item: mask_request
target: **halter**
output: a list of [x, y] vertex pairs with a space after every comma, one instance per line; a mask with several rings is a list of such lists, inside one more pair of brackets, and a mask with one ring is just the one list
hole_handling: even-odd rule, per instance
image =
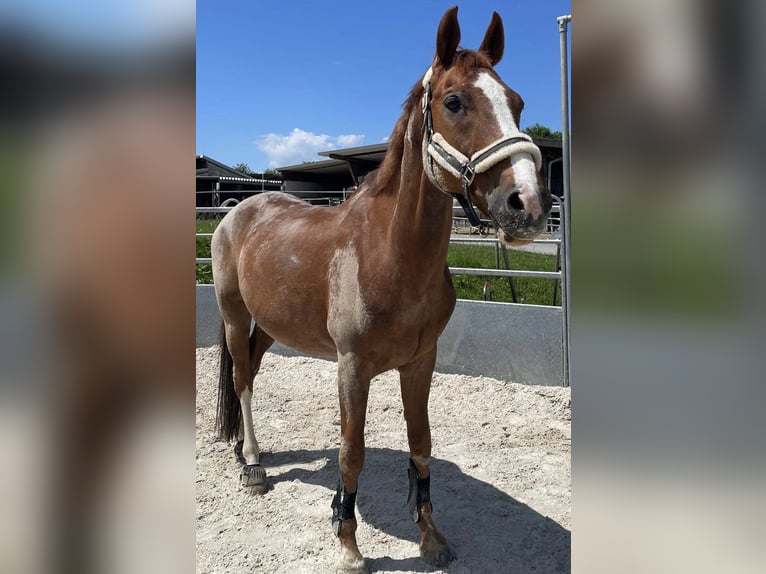
[[[425, 90], [422, 101], [422, 110], [424, 117], [423, 129], [426, 134], [424, 149], [424, 163], [429, 179], [439, 190], [450, 195], [458, 201], [472, 226], [477, 227], [481, 226], [481, 222], [472, 205], [470, 190], [476, 174], [486, 171], [502, 160], [519, 153], [529, 153], [533, 157], [537, 171], [541, 170], [542, 160], [540, 150], [533, 142], [531, 137], [523, 133], [501, 138], [475, 153], [469, 158], [447, 142], [439, 132], [434, 132], [433, 127], [431, 107], [431, 79], [433, 71], [430, 66], [421, 82]], [[454, 176], [462, 180], [463, 194], [448, 191], [442, 188], [435, 175], [433, 161]]]

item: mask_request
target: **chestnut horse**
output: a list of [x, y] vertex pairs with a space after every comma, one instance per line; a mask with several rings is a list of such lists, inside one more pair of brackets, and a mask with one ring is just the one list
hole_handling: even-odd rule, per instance
[[437, 33], [435, 60], [409, 96], [390, 139], [389, 149], [379, 169], [370, 174], [351, 199], [336, 207], [316, 207], [282, 193], [264, 193], [241, 202], [221, 222], [212, 239], [213, 277], [223, 325], [218, 425], [224, 439], [239, 438], [236, 451], [243, 465], [241, 484], [253, 494], [269, 490], [252, 424], [252, 384], [265, 352], [275, 340], [308, 355], [337, 357], [341, 431], [339, 454], [340, 482], [331, 506], [333, 531], [340, 541], [339, 569], [344, 572], [367, 571], [356, 542], [355, 495], [365, 456], [364, 429], [370, 379], [385, 371], [398, 368], [410, 451], [408, 510], [421, 531], [420, 551], [426, 561], [440, 566], [455, 558], [433, 521], [429, 490], [431, 443], [427, 404], [437, 352], [437, 340], [452, 314], [456, 299], [446, 261], [452, 221], [452, 196], [456, 197], [474, 218], [472, 203], [496, 223], [501, 240], [507, 243], [532, 240], [543, 228], [552, 202], [540, 176], [540, 151], [518, 127], [523, 100], [502, 82], [492, 67], [502, 58], [505, 43], [502, 21], [495, 12], [478, 52], [458, 48], [460, 33], [455, 6], [444, 14]]

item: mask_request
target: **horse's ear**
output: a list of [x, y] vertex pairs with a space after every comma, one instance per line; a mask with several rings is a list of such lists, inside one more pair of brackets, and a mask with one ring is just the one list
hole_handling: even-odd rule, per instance
[[457, 17], [458, 7], [454, 6], [446, 11], [440, 22], [437, 34], [436, 49], [436, 54], [438, 62], [445, 68], [449, 67], [451, 64], [460, 40], [460, 29]]
[[497, 12], [493, 12], [493, 16], [479, 50], [488, 54], [494, 67], [502, 58], [504, 50], [504, 29], [502, 20]]

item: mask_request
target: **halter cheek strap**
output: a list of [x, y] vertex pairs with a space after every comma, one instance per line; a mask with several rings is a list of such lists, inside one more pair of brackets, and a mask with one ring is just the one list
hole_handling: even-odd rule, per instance
[[[439, 190], [452, 196], [459, 202], [472, 226], [479, 227], [481, 222], [473, 207], [470, 194], [472, 184], [476, 174], [486, 171], [499, 162], [520, 153], [527, 153], [532, 156], [537, 170], [541, 170], [542, 160], [540, 150], [533, 142], [531, 137], [523, 133], [501, 138], [473, 154], [470, 158], [455, 148], [438, 132], [434, 132], [433, 127], [431, 107], [431, 79], [433, 71], [430, 66], [423, 78], [424, 93], [422, 103], [424, 119], [423, 127], [426, 137], [424, 144], [423, 159], [425, 170], [430, 180]], [[434, 162], [450, 174], [462, 181], [463, 194], [450, 192], [444, 189], [439, 182], [434, 169]]]

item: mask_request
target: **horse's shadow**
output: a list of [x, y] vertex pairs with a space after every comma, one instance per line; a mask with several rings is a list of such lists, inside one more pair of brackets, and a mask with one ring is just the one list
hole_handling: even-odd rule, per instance
[[[554, 521], [492, 486], [465, 473], [455, 464], [445, 460], [434, 458], [431, 465], [431, 497], [434, 508], [434, 520], [459, 558], [449, 570], [462, 573], [513, 572], [534, 572], [540, 574], [570, 572], [570, 532]], [[416, 542], [419, 538], [419, 531], [406, 511], [408, 453], [391, 449], [367, 448], [364, 469], [360, 477], [357, 511], [368, 524], [391, 536]], [[264, 461], [271, 483], [296, 480], [328, 488], [328, 529], [329, 534], [330, 501], [338, 482], [337, 457], [336, 449], [304, 450], [264, 453]], [[387, 557], [369, 560], [372, 571], [396, 571], [431, 572], [436, 571], [416, 555], [404, 560]], [[325, 458], [331, 461], [318, 471], [296, 468], [277, 474], [273, 467], [311, 462]]]

